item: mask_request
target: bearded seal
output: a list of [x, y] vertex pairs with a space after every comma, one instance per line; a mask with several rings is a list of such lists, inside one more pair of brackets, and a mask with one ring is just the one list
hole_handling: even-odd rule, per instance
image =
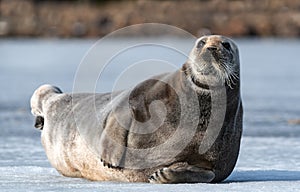
[[31, 99], [31, 106], [32, 112], [36, 119], [35, 127], [42, 130], [41, 139], [50, 163], [64, 176], [79, 177], [100, 181], [117, 181], [163, 183], [178, 183], [219, 182], [227, 178], [231, 173], [236, 163], [239, 152], [242, 129], [243, 111], [240, 90], [240, 66], [238, 49], [235, 43], [227, 37], [213, 35], [200, 37], [195, 44], [186, 63], [177, 71], [156, 76], [142, 82], [130, 90], [102, 94], [82, 93], [67, 94], [62, 92], [59, 88], [49, 85], [43, 85], [36, 90]]

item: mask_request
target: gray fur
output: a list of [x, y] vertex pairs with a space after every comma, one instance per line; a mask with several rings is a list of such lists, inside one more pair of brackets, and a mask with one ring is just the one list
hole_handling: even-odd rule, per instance
[[[164, 74], [154, 77], [140, 83], [132, 90], [127, 90], [114, 93], [100, 94], [64, 94], [58, 88], [48, 85], [42, 86], [36, 90], [31, 99], [32, 113], [37, 117], [36, 126], [42, 130], [42, 142], [50, 163], [63, 175], [73, 177], [82, 177], [93, 180], [108, 180], [138, 182], [173, 183], [219, 182], [225, 179], [232, 171], [238, 157], [242, 127], [243, 108], [240, 96], [239, 63], [238, 49], [231, 39], [220, 36], [206, 36], [198, 39], [192, 51], [190, 58], [181, 69], [172, 73]], [[207, 41], [199, 48], [198, 43], [203, 40]], [[229, 42], [231, 46], [230, 50], [224, 42]]]

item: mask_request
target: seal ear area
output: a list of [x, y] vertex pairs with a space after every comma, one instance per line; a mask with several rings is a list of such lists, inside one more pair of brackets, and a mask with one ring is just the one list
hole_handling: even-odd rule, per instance
[[41, 116], [37, 116], [35, 119], [35, 123], [34, 127], [40, 130], [43, 130], [44, 124], [44, 118]]

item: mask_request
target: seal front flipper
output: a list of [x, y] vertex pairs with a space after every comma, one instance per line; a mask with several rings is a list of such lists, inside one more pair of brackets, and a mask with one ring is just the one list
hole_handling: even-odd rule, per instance
[[213, 171], [199, 167], [187, 164], [188, 163], [176, 163], [172, 165], [161, 169], [152, 174], [148, 179], [150, 183], [164, 184], [169, 183], [207, 183], [212, 181], [215, 177], [215, 175]]

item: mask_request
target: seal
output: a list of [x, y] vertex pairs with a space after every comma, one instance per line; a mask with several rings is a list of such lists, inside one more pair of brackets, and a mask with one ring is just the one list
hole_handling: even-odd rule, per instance
[[84, 93], [67, 94], [62, 92], [59, 88], [49, 85], [43, 85], [36, 90], [31, 99], [32, 114], [36, 117], [35, 127], [41, 130], [41, 139], [50, 163], [63, 175], [73, 177], [83, 177], [91, 180], [163, 183], [179, 183], [220, 182], [227, 178], [231, 173], [236, 163], [239, 152], [242, 129], [243, 111], [240, 90], [240, 66], [238, 49], [235, 43], [227, 37], [214, 35], [198, 38], [187, 61], [179, 70], [153, 77], [142, 82], [130, 90], [102, 94]]

